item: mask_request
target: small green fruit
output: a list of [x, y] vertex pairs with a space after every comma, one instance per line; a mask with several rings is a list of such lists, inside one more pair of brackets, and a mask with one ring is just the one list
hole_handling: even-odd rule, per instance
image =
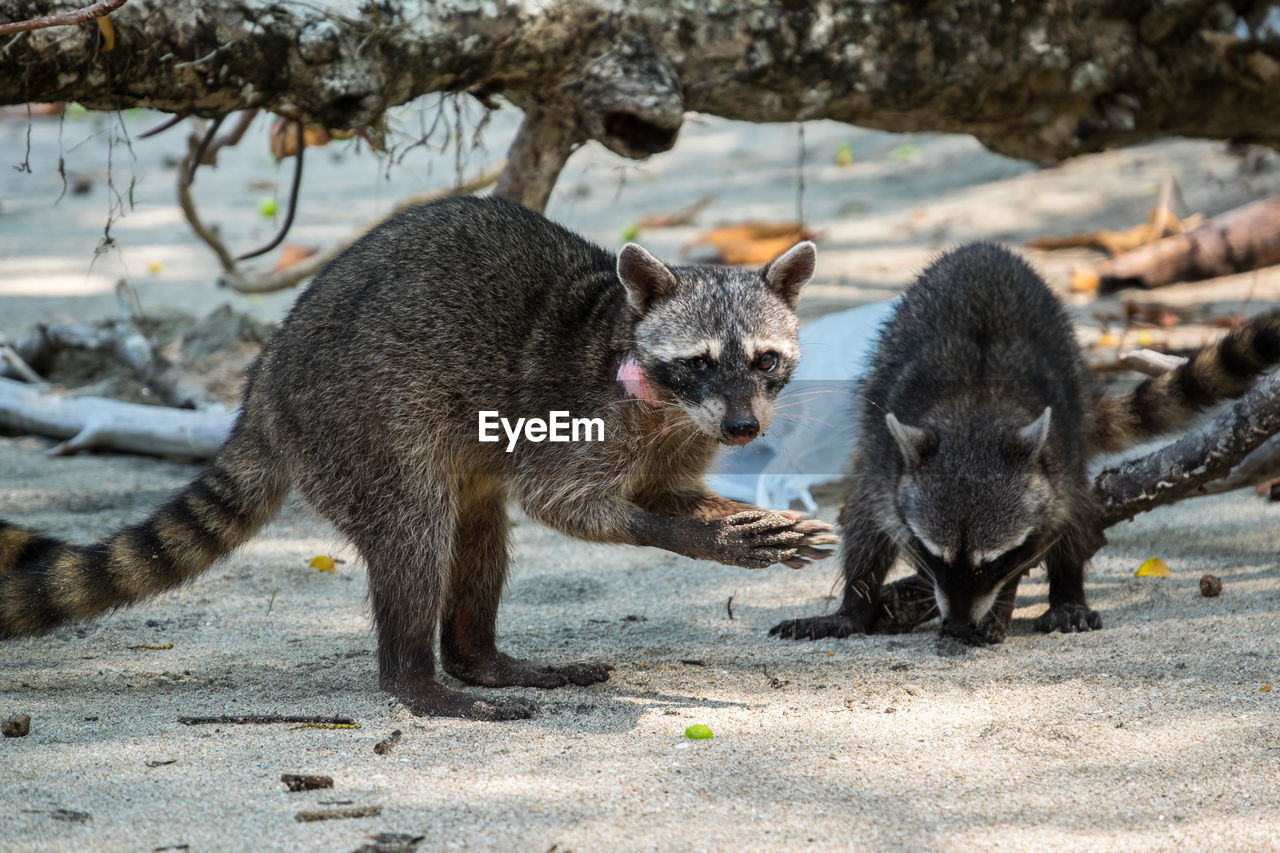
[[258, 206], [260, 214], [264, 217], [269, 218], [273, 218], [276, 213], [276, 202], [274, 197], [264, 197], [260, 199]]
[[710, 728], [702, 724], [695, 724], [688, 727], [685, 731], [685, 737], [689, 739], [711, 739], [713, 734]]
[[626, 242], [631, 242], [637, 239], [639, 234], [639, 226], [634, 222], [630, 222], [623, 226], [621, 233], [622, 240]]

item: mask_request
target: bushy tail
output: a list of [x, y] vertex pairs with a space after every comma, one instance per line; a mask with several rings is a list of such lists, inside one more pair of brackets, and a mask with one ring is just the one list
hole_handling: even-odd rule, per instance
[[288, 481], [279, 459], [267, 447], [239, 425], [213, 463], [142, 522], [120, 530], [103, 541], [85, 546], [70, 545], [0, 521], [0, 638], [44, 633], [66, 621], [87, 619], [110, 609], [128, 605], [180, 584], [208, 568], [214, 561], [238, 547], [277, 513], [288, 491]]
[[1181, 425], [1202, 409], [1215, 401], [1238, 397], [1254, 385], [1259, 375], [1280, 363], [1280, 312], [1257, 317], [1195, 353], [1186, 363], [1161, 375], [1147, 379], [1129, 393], [1114, 397], [1100, 395], [1094, 403], [1092, 440], [1093, 450], [1106, 452], [1118, 450]]

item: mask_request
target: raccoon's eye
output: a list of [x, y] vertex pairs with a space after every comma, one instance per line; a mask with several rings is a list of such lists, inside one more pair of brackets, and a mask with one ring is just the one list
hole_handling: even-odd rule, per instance
[[701, 356], [687, 359], [684, 360], [685, 366], [694, 371], [699, 373], [706, 372], [709, 367], [709, 361]]
[[775, 370], [779, 362], [779, 356], [775, 353], [771, 351], [763, 354], [757, 357], [755, 365], [757, 369], [767, 373]]

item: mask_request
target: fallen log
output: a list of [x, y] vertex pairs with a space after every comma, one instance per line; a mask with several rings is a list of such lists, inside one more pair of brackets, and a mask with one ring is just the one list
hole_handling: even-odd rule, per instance
[[216, 403], [199, 411], [128, 403], [100, 397], [65, 397], [16, 380], [0, 378], [0, 426], [13, 430], [65, 439], [50, 452], [54, 455], [64, 455], [88, 448], [110, 449], [147, 455], [204, 458], [212, 456], [229, 434], [236, 412]]
[[1185, 233], [1173, 235], [1117, 256], [1100, 264], [1095, 269], [1076, 272], [1073, 289], [1110, 291], [1125, 287], [1138, 286], [1148, 289], [1184, 281], [1192, 281], [1235, 274], [1280, 263], [1280, 195], [1262, 199], [1226, 212]]

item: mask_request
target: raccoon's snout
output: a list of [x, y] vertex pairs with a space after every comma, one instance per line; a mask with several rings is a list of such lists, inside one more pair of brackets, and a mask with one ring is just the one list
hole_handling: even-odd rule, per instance
[[721, 431], [725, 441], [731, 444], [747, 444], [759, 434], [760, 428], [758, 420], [753, 416], [742, 416], [728, 415], [722, 422]]
[[947, 635], [964, 640], [970, 639], [978, 628], [977, 624], [970, 618], [952, 611], [942, 621], [942, 632]]

